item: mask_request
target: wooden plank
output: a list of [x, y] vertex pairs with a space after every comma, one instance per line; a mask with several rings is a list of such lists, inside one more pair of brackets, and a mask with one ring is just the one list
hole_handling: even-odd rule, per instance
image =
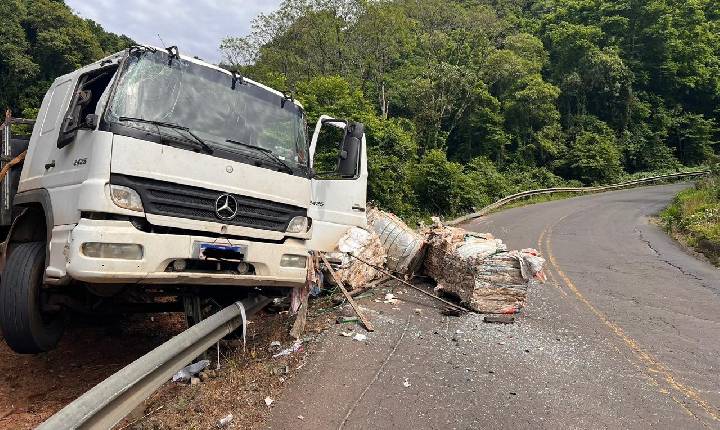
[[365, 316], [359, 308], [355, 301], [350, 295], [337, 275], [326, 258], [324, 254], [320, 254], [322, 260], [325, 265], [333, 278], [352, 307], [362, 322], [364, 326], [368, 332], [373, 332], [374, 328], [370, 322]]

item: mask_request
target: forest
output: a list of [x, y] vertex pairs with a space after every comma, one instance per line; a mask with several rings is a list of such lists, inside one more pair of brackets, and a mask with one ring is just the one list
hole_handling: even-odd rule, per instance
[[[365, 123], [370, 157], [369, 198], [379, 206], [410, 219], [461, 214], [517, 191], [549, 186], [612, 183], [624, 178], [711, 164], [720, 150], [720, 2], [707, 0], [284, 0], [276, 11], [255, 17], [250, 34], [232, 36], [222, 41], [223, 66], [280, 90], [289, 90], [304, 104], [311, 125], [321, 112]], [[76, 16], [62, 0], [3, 0], [0, 4], [0, 105], [10, 107], [16, 116], [34, 117], [45, 91], [54, 78], [132, 44], [130, 38], [105, 32], [98, 23]]]
[[95, 61], [107, 55], [124, 49], [133, 43], [130, 38], [106, 32], [99, 24], [91, 20], [78, 17], [63, 1], [53, 0], [1, 0], [0, 5], [0, 107], [11, 109], [16, 116], [34, 118], [39, 108], [45, 93], [55, 78]]
[[433, 214], [449, 216], [469, 211], [516, 191], [569, 184], [602, 184], [654, 172], [670, 171], [711, 163], [720, 149], [720, 3], [712, 0], [387, 0], [284, 0], [277, 11], [256, 17], [250, 35], [226, 38], [221, 45], [226, 66], [273, 87], [291, 90], [304, 105], [311, 121], [323, 112], [366, 123], [370, 156], [369, 197], [381, 207], [411, 218]]

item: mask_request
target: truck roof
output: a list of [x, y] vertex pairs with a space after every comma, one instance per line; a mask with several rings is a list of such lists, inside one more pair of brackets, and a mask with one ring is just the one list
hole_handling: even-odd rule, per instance
[[[112, 60], [118, 59], [125, 55], [128, 50], [123, 50], [105, 57], [63, 76], [59, 77], [59, 79], [65, 76], [69, 76], [77, 74], [82, 74], [90, 70], [97, 68], [97, 66]], [[187, 56], [180, 53], [180, 59], [184, 60], [210, 68], [226, 74], [232, 76], [231, 72], [223, 68], [196, 58]], [[244, 81], [252, 84], [258, 87], [282, 97], [286, 95], [282, 92], [251, 79], [243, 77]], [[136, 44], [135, 46], [145, 47], [163, 52], [167, 49], [145, 44]], [[293, 99], [292, 101], [297, 107], [303, 108], [302, 104]]]

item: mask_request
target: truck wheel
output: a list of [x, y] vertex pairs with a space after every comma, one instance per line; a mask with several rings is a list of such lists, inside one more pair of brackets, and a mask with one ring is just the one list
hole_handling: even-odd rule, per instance
[[48, 351], [54, 349], [61, 338], [64, 326], [63, 316], [61, 312], [55, 313], [45, 313], [41, 312], [40, 292], [42, 285], [45, 266], [45, 244], [41, 242], [19, 243], [7, 259], [0, 283], [0, 327], [7, 343], [16, 353], [33, 354]]

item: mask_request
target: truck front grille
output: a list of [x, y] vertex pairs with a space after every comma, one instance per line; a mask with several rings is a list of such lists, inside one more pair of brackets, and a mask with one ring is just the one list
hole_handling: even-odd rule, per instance
[[[285, 231], [291, 219], [296, 216], [306, 216], [306, 209], [291, 205], [229, 193], [145, 178], [113, 174], [110, 180], [110, 184], [126, 186], [134, 189], [140, 195], [146, 213], [174, 217], [185, 218], [276, 231]], [[227, 210], [218, 212], [218, 200], [222, 196], [222, 204], [227, 196], [231, 199], [231, 210]]]

